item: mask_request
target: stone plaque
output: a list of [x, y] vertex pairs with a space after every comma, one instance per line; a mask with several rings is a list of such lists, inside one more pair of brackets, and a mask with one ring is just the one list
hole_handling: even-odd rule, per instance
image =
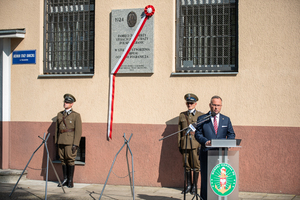
[[[111, 72], [118, 62], [123, 53], [135, 32], [144, 15], [144, 7], [139, 9], [132, 9], [112, 10], [111, 15]], [[153, 50], [154, 16], [151, 16], [146, 22], [138, 37], [127, 56], [120, 69], [117, 73], [153, 73]]]

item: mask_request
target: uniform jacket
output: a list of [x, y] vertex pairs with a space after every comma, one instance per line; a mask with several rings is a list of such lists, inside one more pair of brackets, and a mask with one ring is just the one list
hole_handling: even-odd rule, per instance
[[[220, 114], [220, 117], [218, 127], [217, 136], [215, 133], [214, 128], [212, 122], [210, 118], [206, 121], [198, 125], [195, 132], [195, 137], [198, 142], [202, 145], [201, 150], [202, 151], [208, 151], [206, 150], [210, 149], [205, 147], [205, 143], [209, 140], [214, 139], [235, 139], [235, 134], [231, 123], [230, 118], [224, 115]], [[210, 113], [208, 113], [199, 117], [198, 118], [197, 122], [203, 121], [203, 118], [207, 117]]]
[[[190, 114], [189, 111], [181, 112], [179, 116], [178, 128], [178, 132], [179, 131], [189, 126], [189, 124], [191, 124], [196, 123], [199, 116], [203, 115], [203, 113], [199, 111], [195, 110], [194, 114]], [[185, 150], [186, 146], [186, 138], [188, 139], [187, 143], [187, 149], [191, 149], [190, 137], [188, 135], [187, 137], [185, 136], [186, 132], [188, 129], [186, 129], [186, 130], [179, 133], [178, 134], [178, 147], [180, 147]], [[192, 141], [192, 148], [195, 149], [199, 147], [200, 147], [200, 145], [195, 139], [194, 135], [191, 135]], [[188, 122], [187, 120], [188, 118]]]
[[[82, 123], [80, 114], [74, 111], [73, 111], [68, 115], [65, 118], [65, 125], [63, 121], [64, 111], [62, 111], [57, 114], [56, 126], [55, 135], [55, 143], [58, 144], [71, 145], [75, 145], [79, 146], [80, 138], [81, 140], [82, 130]], [[68, 129], [74, 129], [74, 131], [70, 131], [61, 133], [61, 130], [65, 130]]]

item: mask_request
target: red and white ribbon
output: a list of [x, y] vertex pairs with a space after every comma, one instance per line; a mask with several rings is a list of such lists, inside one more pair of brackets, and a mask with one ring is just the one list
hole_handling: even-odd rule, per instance
[[144, 10], [145, 14], [143, 18], [141, 20], [136, 30], [127, 46], [124, 51], [122, 55], [112, 71], [110, 76], [109, 103], [108, 123], [107, 133], [109, 139], [112, 139], [112, 130], [113, 118], [114, 104], [115, 84], [115, 77], [126, 58], [131, 49], [139, 35], [146, 22], [146, 20], [154, 14], [155, 10], [153, 6], [151, 5], [147, 5]]

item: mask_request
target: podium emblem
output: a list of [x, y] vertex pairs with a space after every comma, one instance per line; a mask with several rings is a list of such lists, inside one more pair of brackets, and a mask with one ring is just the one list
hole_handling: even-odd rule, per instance
[[227, 196], [231, 194], [235, 188], [236, 184], [236, 174], [234, 170], [230, 165], [225, 163], [221, 163], [221, 164], [216, 165], [213, 169], [210, 176], [210, 183], [211, 187], [215, 194], [222, 197]]

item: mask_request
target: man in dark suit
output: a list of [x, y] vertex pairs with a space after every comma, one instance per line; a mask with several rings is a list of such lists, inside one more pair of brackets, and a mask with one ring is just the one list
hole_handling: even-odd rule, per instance
[[73, 187], [73, 178], [75, 163], [75, 159], [77, 154], [77, 150], [81, 139], [82, 131], [82, 123], [80, 114], [72, 110], [73, 104], [76, 100], [74, 96], [70, 94], [64, 94], [64, 106], [65, 110], [62, 111], [57, 114], [56, 126], [55, 135], [55, 143], [58, 144], [58, 152], [62, 166], [63, 173], [64, 179], [62, 185], [71, 188]]
[[[229, 117], [221, 114], [220, 113], [222, 106], [222, 101], [221, 97], [217, 96], [213, 96], [209, 104], [210, 110], [206, 115], [199, 116], [197, 122], [200, 124], [197, 125], [195, 135], [196, 140], [201, 144], [200, 156], [199, 156], [201, 168], [201, 188], [200, 195], [203, 200], [207, 200], [207, 170], [208, 154], [208, 150], [213, 148], [208, 147], [211, 146], [211, 139], [235, 139], [235, 134]], [[202, 124], [198, 122], [205, 120], [204, 117], [210, 119], [203, 122]]]

